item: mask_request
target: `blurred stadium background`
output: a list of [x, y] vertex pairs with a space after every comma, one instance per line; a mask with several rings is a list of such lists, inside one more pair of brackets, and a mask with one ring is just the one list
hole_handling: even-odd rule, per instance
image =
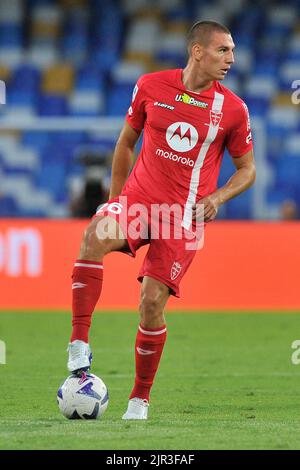
[[[0, 104], [0, 344], [8, 349], [0, 351], [0, 372], [3, 376], [0, 398], [0, 448], [10, 449], [55, 448], [83, 448], [130, 449], [299, 448], [299, 371], [291, 362], [291, 345], [299, 334], [299, 310], [300, 225], [298, 221], [300, 200], [300, 118], [296, 87], [300, 88], [300, 0], [270, 1], [218, 0], [0, 0], [0, 80], [6, 84], [6, 104]], [[105, 280], [100, 303], [101, 315], [95, 315], [91, 336], [94, 358], [93, 372], [101, 376], [109, 387], [111, 402], [103, 421], [92, 424], [65, 421], [56, 408], [55, 393], [65, 374], [66, 346], [70, 329], [71, 271], [86, 221], [99, 203], [105, 201], [110, 183], [111, 157], [137, 78], [145, 72], [184, 66], [186, 61], [185, 35], [189, 27], [198, 19], [212, 19], [224, 23], [231, 29], [236, 46], [235, 63], [224, 83], [247, 102], [251, 115], [257, 165], [257, 181], [253, 188], [222, 207], [217, 221], [207, 226], [204, 248], [196, 258], [182, 284], [182, 299], [170, 300], [168, 309], [180, 310], [168, 317], [169, 333], [168, 343], [154, 389], [150, 426], [128, 426], [120, 420], [132, 382], [133, 372], [133, 347], [138, 317], [124, 311], [137, 312], [139, 285], [135, 280], [144, 251], [140, 249], [136, 261], [114, 252], [105, 261]], [[225, 154], [219, 184], [223, 184], [234, 170], [230, 157]], [[67, 310], [69, 315], [54, 314], [53, 310]], [[235, 315], [247, 309], [249, 314]], [[190, 310], [203, 313], [195, 316]]]
[[[293, 81], [300, 78], [300, 0], [277, 1], [210, 0], [0, 0], [0, 77], [7, 85], [7, 104], [0, 106], [0, 217], [43, 217], [58, 218], [89, 215], [96, 191], [99, 199], [105, 200], [110, 179], [110, 160], [112, 151], [126, 112], [136, 80], [143, 73], [166, 68], [183, 67], [186, 61], [185, 34], [189, 26], [197, 19], [213, 19], [224, 23], [231, 29], [236, 46], [236, 63], [224, 83], [246, 101], [250, 110], [254, 132], [258, 175], [255, 187], [222, 208], [219, 219], [248, 219], [269, 220], [297, 218], [300, 201], [299, 177], [300, 173], [300, 126], [299, 105], [292, 104]], [[224, 183], [233, 170], [230, 158], [225, 156], [219, 184]], [[84, 205], [84, 197], [90, 199], [90, 206]]]
[[[224, 83], [247, 102], [251, 115], [257, 165], [257, 181], [252, 188], [222, 207], [218, 216], [219, 222], [209, 225], [205, 249], [182, 283], [185, 301], [176, 302], [177, 308], [252, 309], [299, 308], [298, 287], [300, 256], [296, 248], [300, 225], [273, 226], [269, 221], [297, 220], [300, 201], [300, 116], [297, 101], [297, 81], [300, 77], [300, 0], [275, 1], [213, 0], [0, 0], [0, 80], [6, 84], [6, 103], [0, 106], [0, 276], [2, 287], [1, 308], [69, 308], [71, 298], [68, 280], [86, 222], [100, 203], [107, 200], [112, 154], [136, 81], [141, 74], [161, 69], [186, 66], [185, 36], [188, 29], [198, 19], [213, 19], [224, 23], [231, 29], [236, 46], [235, 63]], [[134, 288], [121, 287], [117, 297], [113, 290], [115, 273], [124, 271], [134, 279], [142, 256], [142, 249], [135, 263], [114, 254], [106, 261], [106, 280], [102, 298], [102, 308], [135, 308], [139, 285], [133, 280]], [[224, 184], [234, 170], [230, 157], [225, 153], [218, 185]], [[232, 275], [242, 267], [243, 275], [232, 286]], [[201, 300], [195, 287], [197, 278], [202, 280]], [[215, 279], [222, 279], [216, 296], [214, 289]], [[289, 273], [289, 278], [282, 282], [282, 272]], [[55, 297], [52, 288], [55, 278], [57, 282]], [[252, 222], [260, 220], [260, 228]]]

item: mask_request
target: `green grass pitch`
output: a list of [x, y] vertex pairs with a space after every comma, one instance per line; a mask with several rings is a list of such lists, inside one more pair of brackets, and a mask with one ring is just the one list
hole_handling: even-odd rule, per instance
[[160, 368], [152, 391], [148, 422], [127, 422], [121, 420], [132, 384], [134, 371], [133, 352], [138, 316], [132, 313], [95, 313], [90, 337], [94, 355], [92, 371], [103, 379], [109, 388], [110, 398], [109, 406], [102, 419], [95, 421], [68, 421], [60, 413], [56, 403], [56, 391], [67, 375], [66, 366], [66, 348], [70, 331], [70, 315], [62, 313], [4, 313], [0, 314], [0, 339], [7, 344], [7, 365], [0, 365], [0, 449], [104, 449], [109, 450], [140, 449], [162, 450], [241, 449], [300, 449], [300, 366], [291, 364], [292, 342], [300, 337], [300, 314], [257, 313], [253, 314], [205, 313], [167, 313], [168, 337]]

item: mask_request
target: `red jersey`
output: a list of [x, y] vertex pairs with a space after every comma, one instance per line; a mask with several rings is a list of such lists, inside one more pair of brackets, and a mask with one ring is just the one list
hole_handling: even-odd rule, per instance
[[152, 203], [166, 203], [170, 205], [177, 203], [184, 206], [183, 226], [189, 229], [192, 219], [192, 205], [201, 198], [214, 192], [216, 188], [222, 159], [226, 147], [232, 157], [244, 156], [252, 147], [250, 123], [247, 107], [243, 101], [226, 87], [215, 81], [209, 89], [198, 93], [187, 90], [182, 83], [182, 68], [143, 75], [138, 81], [133, 92], [132, 102], [125, 117], [131, 127], [139, 131], [144, 130], [142, 149], [135, 165], [123, 189], [123, 194], [134, 191], [141, 194]]

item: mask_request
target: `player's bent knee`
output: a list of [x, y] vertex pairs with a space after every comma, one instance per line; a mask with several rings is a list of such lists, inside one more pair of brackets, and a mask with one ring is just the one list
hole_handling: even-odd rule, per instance
[[116, 220], [110, 217], [101, 217], [97, 222], [95, 229], [96, 234], [99, 241], [103, 241], [106, 243], [112, 242], [121, 239], [125, 239], [123, 238], [122, 233], [118, 223], [117, 224]]
[[81, 249], [81, 256], [94, 259], [101, 258], [112, 251], [118, 251], [122, 249], [127, 245], [127, 241], [124, 236], [120, 227], [116, 220], [110, 217], [96, 217], [87, 228], [84, 234], [84, 237]]
[[96, 231], [96, 225], [92, 222], [87, 228], [84, 233], [83, 239], [81, 247], [81, 256], [88, 258], [93, 257], [98, 258], [103, 256], [110, 251], [108, 241], [104, 239], [102, 240], [98, 238]]
[[92, 234], [87, 234], [85, 233], [81, 244], [80, 251], [80, 258], [85, 259], [95, 259], [95, 260], [102, 257], [104, 253], [104, 251], [99, 243], [95, 244], [93, 238], [94, 238]]

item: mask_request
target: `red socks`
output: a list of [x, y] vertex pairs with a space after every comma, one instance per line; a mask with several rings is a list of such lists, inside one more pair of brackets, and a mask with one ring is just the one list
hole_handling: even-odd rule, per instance
[[72, 310], [73, 314], [72, 321], [73, 330], [72, 331], [71, 342], [77, 339], [88, 343], [88, 337], [92, 314], [99, 298], [102, 289], [103, 273], [103, 264], [98, 262], [82, 260], [77, 260], [75, 263], [72, 276], [72, 291], [73, 297]]
[[[92, 315], [101, 293], [103, 277], [103, 264], [98, 262], [83, 260], [77, 260], [75, 263], [72, 278], [73, 281], [72, 286], [73, 300], [72, 309], [73, 313], [72, 322], [73, 329], [72, 331], [71, 342], [77, 339], [88, 343], [88, 338]], [[144, 328], [142, 325], [139, 325], [135, 346], [135, 356], [136, 368], [135, 383], [130, 398], [136, 397], [149, 400], [150, 390], [152, 386], [156, 372], [158, 368], [164, 345], [166, 340], [167, 330], [165, 325], [155, 329]]]
[[136, 397], [148, 400], [149, 401], [150, 390], [153, 383], [156, 372], [158, 368], [161, 356], [166, 339], [167, 332], [166, 325], [161, 326], [160, 328], [154, 329], [144, 328], [143, 326], [139, 325], [135, 346], [136, 375], [134, 387], [130, 395], [130, 399]]

